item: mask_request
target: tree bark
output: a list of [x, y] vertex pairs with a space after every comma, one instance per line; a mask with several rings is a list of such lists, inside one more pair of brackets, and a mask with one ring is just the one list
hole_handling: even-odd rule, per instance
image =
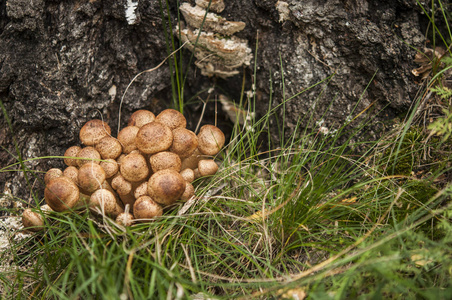
[[[0, 120], [0, 144], [13, 154], [0, 150], [0, 167], [17, 162], [13, 143], [15, 139], [24, 159], [53, 155], [63, 155], [66, 148], [79, 144], [78, 131], [85, 122], [94, 118], [102, 118], [109, 123], [115, 134], [119, 122], [122, 126], [132, 111], [144, 108], [157, 113], [171, 105], [171, 78], [168, 63], [154, 71], [141, 75], [130, 87], [122, 105], [122, 120], [118, 122], [118, 115], [120, 99], [132, 78], [140, 72], [156, 66], [168, 56], [163, 23], [167, 24], [166, 6], [162, 14], [158, 0], [93, 0], [87, 1], [10, 0], [0, 2], [0, 97], [12, 122], [13, 133], [9, 129], [3, 116]], [[359, 119], [375, 117], [375, 112], [383, 110], [382, 114], [373, 120], [374, 124], [406, 111], [413, 101], [418, 86], [411, 72], [416, 66], [412, 61], [416, 52], [411, 47], [422, 47], [424, 40], [421, 10], [414, 1], [396, 0], [379, 1], [355, 0], [271, 0], [230, 0], [220, 15], [229, 20], [246, 22], [246, 29], [234, 35], [248, 41], [254, 56], [250, 66], [243, 67], [239, 75], [226, 79], [203, 77], [193, 64], [189, 66], [184, 99], [189, 99], [198, 92], [215, 86], [214, 95], [223, 93], [233, 100], [239, 101], [244, 77], [246, 90], [255, 90], [257, 103], [257, 116], [265, 115], [271, 99], [273, 107], [301, 91], [306, 90], [277, 110], [280, 121], [284, 113], [286, 133], [293, 131], [301, 117], [303, 126], [314, 127], [321, 123], [332, 132], [348, 118], [370, 107]], [[12, 194], [29, 201], [29, 193], [22, 173], [17, 172], [0, 173], [0, 191], [10, 189]], [[62, 159], [43, 159], [26, 163], [30, 169], [44, 172], [52, 167], [64, 168]], [[201, 104], [187, 106], [186, 114], [191, 130], [195, 128]], [[228, 131], [227, 116], [219, 109], [218, 122], [224, 131]], [[170, 1], [170, 17], [174, 26], [177, 22], [176, 1]], [[31, 180], [37, 193], [43, 189], [41, 173]], [[279, 136], [275, 118], [270, 127], [275, 137]], [[216, 104], [212, 102], [207, 108], [212, 119]], [[183, 51], [184, 63], [188, 64], [191, 52]], [[326, 78], [331, 78], [313, 88], [307, 89]], [[307, 124], [311, 113], [315, 122]], [[137, 5], [135, 10], [130, 10], [133, 3]]]

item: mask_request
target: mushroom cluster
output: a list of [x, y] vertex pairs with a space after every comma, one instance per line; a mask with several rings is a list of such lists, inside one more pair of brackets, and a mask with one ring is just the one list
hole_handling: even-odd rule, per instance
[[195, 65], [201, 69], [202, 75], [209, 76], [218, 76], [222, 78], [230, 77], [239, 74], [237, 68], [243, 65], [249, 65], [252, 57], [251, 51], [246, 40], [240, 39], [233, 35], [246, 27], [244, 22], [229, 21], [217, 14], [222, 12], [225, 7], [223, 0], [196, 0], [196, 5], [192, 6], [188, 3], [182, 3], [179, 8], [187, 24], [186, 27], [183, 21], [179, 22], [180, 29], [175, 29], [183, 42], [188, 42], [186, 46], [194, 54], [197, 59]]
[[[88, 207], [116, 219], [117, 224], [130, 225], [134, 222], [143, 221], [162, 215], [164, 207], [171, 205], [178, 201], [188, 201], [194, 194], [193, 181], [200, 177], [216, 174], [218, 166], [212, 157], [220, 151], [225, 142], [225, 136], [218, 127], [211, 125], [203, 125], [197, 135], [186, 128], [186, 119], [181, 113], [173, 109], [166, 109], [156, 116], [149, 110], [138, 110], [131, 115], [127, 126], [121, 130], [116, 138], [111, 135], [111, 128], [104, 121], [96, 119], [88, 121], [80, 130], [80, 140], [83, 146], [70, 146], [64, 154], [64, 163], [68, 166], [63, 170], [52, 168], [46, 173], [44, 179], [46, 187], [44, 193], [47, 209], [59, 212], [80, 207]], [[24, 227], [35, 226], [36, 231], [42, 228], [42, 216], [27, 209], [23, 216]]]

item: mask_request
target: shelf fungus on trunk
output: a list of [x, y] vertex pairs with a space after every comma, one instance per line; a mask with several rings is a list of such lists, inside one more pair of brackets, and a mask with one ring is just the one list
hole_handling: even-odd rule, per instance
[[[180, 6], [180, 10], [187, 24], [186, 25], [181, 21], [177, 29], [177, 35], [180, 35], [182, 42], [188, 42], [186, 46], [193, 53], [197, 59], [195, 65], [200, 69], [203, 76], [217, 76], [223, 78], [230, 77], [239, 74], [238, 68], [243, 65], [249, 65], [252, 58], [251, 50], [248, 45], [248, 41], [233, 36], [233, 34], [244, 29], [246, 23], [230, 21], [212, 12], [207, 12], [203, 1], [196, 1], [196, 6], [192, 6], [188, 3], [184, 3]], [[215, 6], [210, 8], [217, 12], [221, 12], [224, 7], [223, 0], [215, 1]], [[220, 7], [220, 9], [215, 8]]]

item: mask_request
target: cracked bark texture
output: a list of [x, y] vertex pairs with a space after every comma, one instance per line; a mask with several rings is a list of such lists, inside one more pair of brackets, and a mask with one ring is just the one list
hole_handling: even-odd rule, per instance
[[[46, 0], [9, 0], [0, 2], [0, 96], [11, 120], [14, 133], [10, 132], [3, 114], [0, 120], [0, 144], [14, 155], [0, 149], [0, 167], [15, 163], [13, 140], [14, 136], [24, 159], [53, 155], [62, 155], [68, 146], [79, 145], [78, 131], [85, 122], [94, 118], [104, 118], [116, 133], [120, 98], [131, 79], [139, 72], [156, 66], [167, 56], [167, 52], [160, 8], [157, 0], [136, 0], [135, 23], [129, 25], [126, 15], [127, 0], [54, 1]], [[254, 79], [258, 104], [258, 116], [265, 113], [272, 92], [273, 107], [283, 100], [282, 76], [284, 72], [285, 97], [290, 97], [335, 73], [328, 85], [322, 84], [301, 94], [285, 105], [285, 127], [292, 131], [300, 117], [310, 114], [315, 102], [314, 120], [323, 118], [326, 126], [332, 130], [343, 122], [362, 97], [355, 111], [360, 111], [374, 103], [373, 108], [365, 113], [361, 118], [374, 117], [375, 111], [385, 108], [382, 114], [375, 122], [406, 111], [412, 102], [418, 86], [410, 71], [416, 67], [412, 61], [416, 52], [408, 46], [421, 47], [424, 42], [421, 10], [414, 1], [396, 0], [381, 1], [359, 0], [230, 0], [221, 14], [225, 18], [246, 23], [246, 29], [236, 34], [239, 38], [248, 39], [251, 49], [257, 49], [256, 65], [252, 64], [243, 70], [247, 83], [247, 89], [251, 88], [251, 78], [256, 66], [257, 75]], [[138, 78], [124, 98], [122, 123], [135, 110], [142, 108], [158, 112], [171, 105], [171, 83], [168, 63], [159, 68]], [[227, 92], [230, 98], [239, 100], [242, 83], [242, 75], [226, 80], [203, 77], [190, 65], [186, 93], [187, 100], [198, 91], [216, 85], [216, 92]], [[0, 172], [0, 193], [7, 190], [28, 202], [30, 196], [23, 174], [19, 172]], [[26, 163], [30, 169], [43, 172], [52, 167], [64, 167], [61, 159], [41, 159]], [[188, 106], [188, 118], [191, 128], [196, 124], [200, 105]], [[174, 25], [177, 17], [176, 1], [169, 1], [171, 17]], [[39, 195], [43, 188], [42, 182], [32, 177], [33, 188]], [[219, 111], [220, 127], [228, 132], [227, 118]], [[207, 111], [215, 110], [212, 103]], [[334, 98], [334, 104], [325, 112]]]

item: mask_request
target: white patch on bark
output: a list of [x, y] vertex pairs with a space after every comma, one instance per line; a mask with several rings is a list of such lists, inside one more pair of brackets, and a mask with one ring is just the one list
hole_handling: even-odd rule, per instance
[[129, 25], [133, 25], [136, 21], [137, 17], [136, 12], [135, 12], [138, 5], [138, 1], [128, 0], [125, 6], [125, 12], [127, 21]]

